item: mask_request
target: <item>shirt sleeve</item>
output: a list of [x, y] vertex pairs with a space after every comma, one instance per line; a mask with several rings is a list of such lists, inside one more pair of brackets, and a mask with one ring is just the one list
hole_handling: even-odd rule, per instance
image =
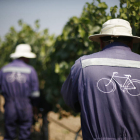
[[73, 66], [72, 67], [69, 75], [66, 80], [63, 84], [61, 89], [61, 93], [66, 104], [70, 107], [77, 112], [80, 112], [80, 108], [79, 97], [78, 99], [79, 95], [81, 89], [82, 91], [83, 86], [82, 85], [82, 70], [80, 60], [81, 59], [77, 60]]
[[35, 69], [32, 69], [31, 76], [31, 97], [39, 97], [40, 96], [39, 87], [38, 77], [36, 72]]

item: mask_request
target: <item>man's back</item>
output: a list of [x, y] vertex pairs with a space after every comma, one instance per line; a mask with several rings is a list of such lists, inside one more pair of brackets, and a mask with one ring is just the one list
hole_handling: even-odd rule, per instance
[[[79, 111], [79, 107], [77, 107], [77, 99], [80, 105], [81, 115], [81, 121], [83, 137], [84, 140], [119, 140], [124, 140], [122, 139], [131, 140], [136, 140], [140, 139], [140, 125], [139, 121], [140, 111], [139, 107], [140, 105], [140, 76], [139, 72], [140, 68], [140, 56], [132, 52], [131, 52], [130, 48], [126, 47], [121, 44], [117, 43], [112, 43], [113, 48], [110, 45], [100, 52], [82, 57], [76, 61], [75, 65], [71, 68], [71, 73], [62, 88], [62, 94], [64, 98], [66, 103], [74, 109]], [[68, 81], [72, 81], [72, 83], [68, 83]]]
[[6, 98], [13, 97], [11, 98], [18, 97], [22, 97], [20, 98], [27, 97], [31, 96], [31, 92], [35, 91], [34, 90], [35, 87], [37, 91], [38, 89], [38, 81], [36, 73], [33, 67], [32, 67], [28, 65], [24, 62], [21, 60], [17, 59], [5, 66], [1, 69], [1, 83], [2, 87], [1, 87], [5, 97]]
[[5, 121], [5, 133], [4, 140], [12, 140], [16, 138], [17, 131], [17, 125], [19, 128], [19, 140], [30, 140], [30, 131], [32, 123], [33, 111], [33, 106], [37, 106], [37, 103], [39, 99], [40, 94], [39, 91], [39, 87], [37, 74], [34, 68], [27, 64], [31, 58], [35, 58], [36, 56], [32, 51], [31, 53], [31, 49], [30, 45], [26, 44], [20, 44], [16, 46], [15, 52], [10, 55], [11, 58], [14, 59], [12, 62], [5, 66], [1, 68], [0, 73], [0, 89], [5, 99], [5, 106], [4, 104], [5, 111], [4, 115]]

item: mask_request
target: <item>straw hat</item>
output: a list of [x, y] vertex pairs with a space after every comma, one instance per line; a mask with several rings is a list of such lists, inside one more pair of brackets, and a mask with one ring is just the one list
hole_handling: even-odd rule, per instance
[[29, 58], [34, 58], [37, 56], [35, 54], [31, 52], [31, 48], [30, 45], [26, 44], [20, 44], [16, 46], [16, 48], [15, 52], [10, 55], [10, 57], [14, 59], [22, 57]]
[[121, 36], [132, 37], [133, 39], [133, 43], [137, 43], [140, 42], [140, 37], [136, 36], [133, 36], [132, 33], [132, 29], [129, 22], [125, 20], [121, 19], [112, 19], [107, 21], [103, 24], [100, 34], [97, 34], [89, 36], [89, 39], [96, 42], [100, 42], [100, 37], [110, 36], [115, 37]]

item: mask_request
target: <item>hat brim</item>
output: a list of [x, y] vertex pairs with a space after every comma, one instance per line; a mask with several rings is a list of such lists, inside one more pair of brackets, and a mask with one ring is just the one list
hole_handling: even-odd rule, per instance
[[110, 36], [115, 37], [122, 36], [129, 37], [133, 38], [133, 43], [140, 43], [140, 37], [136, 36], [131, 36], [123, 35], [119, 35], [105, 34], [97, 34], [89, 36], [89, 38], [92, 42], [93, 41], [100, 43], [100, 37]]
[[13, 59], [22, 57], [29, 58], [36, 58], [36, 55], [34, 53], [30, 52], [31, 53], [12, 53], [10, 56], [10, 58], [15, 58]]

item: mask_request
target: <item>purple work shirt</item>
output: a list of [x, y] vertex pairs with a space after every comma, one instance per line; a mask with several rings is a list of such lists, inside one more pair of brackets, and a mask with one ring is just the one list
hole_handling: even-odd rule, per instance
[[36, 97], [35, 98], [40, 96], [39, 90], [38, 79], [35, 69], [32, 66], [28, 65], [21, 60], [19, 59], [15, 59], [17, 60], [14, 60], [10, 63], [2, 68], [0, 71], [0, 82], [1, 90], [3, 94], [4, 98], [5, 96], [5, 101], [12, 100], [17, 100], [17, 101], [20, 105], [20, 101], [26, 100], [27, 102], [31, 102], [27, 99]]
[[121, 43], [114, 42], [105, 47], [102, 51], [89, 55], [85, 55], [78, 59], [72, 67], [69, 75], [62, 87], [61, 92], [66, 104], [76, 111], [81, 111], [81, 123], [83, 139], [86, 140], [140, 140], [140, 55], [132, 52], [129, 47]]

